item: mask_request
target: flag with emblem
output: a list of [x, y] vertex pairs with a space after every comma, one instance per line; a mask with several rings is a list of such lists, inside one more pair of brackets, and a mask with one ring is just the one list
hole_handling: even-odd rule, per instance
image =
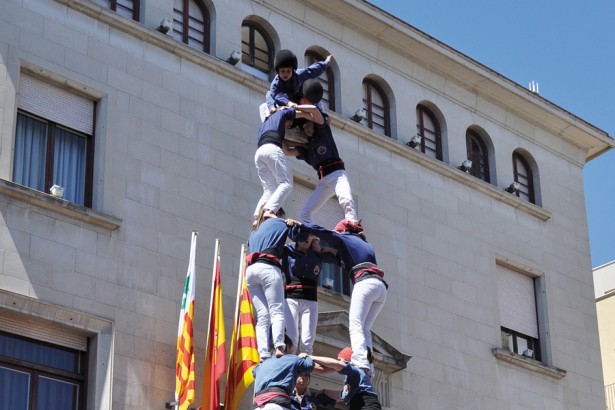
[[193, 230], [192, 235], [189, 260], [179, 318], [177, 342], [176, 367], [176, 378], [175, 399], [178, 410], [187, 410], [195, 397], [195, 368], [193, 338], [193, 329], [195, 298], [195, 256], [197, 236], [197, 232]]

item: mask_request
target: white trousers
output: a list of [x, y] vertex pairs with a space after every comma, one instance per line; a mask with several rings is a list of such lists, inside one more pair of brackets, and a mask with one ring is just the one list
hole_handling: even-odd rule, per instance
[[281, 148], [272, 143], [267, 143], [258, 148], [254, 158], [258, 176], [263, 188], [263, 193], [258, 203], [254, 212], [256, 218], [262, 205], [268, 210], [275, 212], [282, 206], [285, 200], [292, 190], [292, 177], [287, 165], [286, 157]]
[[369, 278], [358, 282], [354, 285], [351, 297], [349, 312], [349, 330], [352, 352], [352, 360], [358, 367], [370, 369], [371, 367], [367, 358], [367, 347], [373, 349], [372, 343], [371, 328], [381, 310], [385, 304], [387, 290], [383, 282], [375, 278]]
[[258, 407], [254, 410], [285, 410], [285, 408], [277, 404], [271, 403], [266, 403], [265, 405], [261, 407]]
[[[287, 298], [286, 300], [285, 319], [286, 333], [293, 343], [293, 347], [290, 353], [295, 354], [303, 353], [312, 354], [316, 331], [318, 316], [318, 302], [310, 300]], [[301, 327], [301, 336], [299, 345], [299, 327]]]
[[327, 175], [319, 180], [314, 190], [299, 213], [298, 217], [302, 223], [312, 223], [312, 214], [320, 209], [333, 195], [337, 196], [339, 203], [342, 207], [345, 213], [345, 218], [357, 222], [358, 218], [353, 199], [349, 182], [345, 170], [337, 170]]
[[261, 359], [265, 359], [271, 357], [269, 328], [271, 327], [274, 348], [280, 347], [284, 348], [284, 287], [283, 276], [279, 267], [263, 263], [257, 262], [247, 267], [246, 272], [246, 282], [254, 307], [256, 315], [256, 322], [255, 329], [258, 351]]

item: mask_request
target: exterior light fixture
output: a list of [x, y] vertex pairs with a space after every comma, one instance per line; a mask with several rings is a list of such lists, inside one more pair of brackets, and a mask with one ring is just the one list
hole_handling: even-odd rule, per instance
[[225, 61], [230, 64], [234, 66], [235, 65], [240, 61], [241, 57], [241, 52], [237, 50], [233, 50], [230, 55]]
[[508, 187], [504, 189], [507, 192], [514, 194], [518, 193], [520, 186], [519, 182], [518, 182], [514, 181], [516, 182], [511, 183]]
[[64, 187], [57, 185], [53, 185], [50, 189], [50, 191], [51, 195], [57, 198], [62, 198], [63, 196], [64, 191]]
[[463, 161], [463, 163], [457, 168], [460, 170], [464, 172], [468, 173], [471, 171], [472, 167], [472, 161], [468, 159], [467, 159]]
[[365, 108], [359, 108], [352, 117], [350, 117], [351, 120], [358, 123], [362, 121], [364, 119], [367, 114]]
[[167, 34], [168, 32], [172, 27], [172, 23], [170, 19], [166, 19], [166, 18], [162, 20], [160, 24], [156, 29], [158, 31], [164, 34]]
[[409, 146], [411, 148], [415, 148], [421, 144], [422, 139], [421, 135], [417, 134], [411, 138], [405, 145]]

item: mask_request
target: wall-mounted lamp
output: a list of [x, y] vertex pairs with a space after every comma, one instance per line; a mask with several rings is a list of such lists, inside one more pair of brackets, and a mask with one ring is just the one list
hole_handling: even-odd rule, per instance
[[230, 64], [232, 65], [236, 65], [240, 60], [242, 55], [240, 51], [236, 50], [233, 50], [230, 55], [225, 61]]
[[167, 34], [168, 32], [172, 27], [172, 23], [170, 19], [166, 19], [166, 18], [162, 20], [160, 24], [156, 29], [158, 31], [164, 34]]
[[412, 148], [415, 148], [421, 144], [422, 139], [421, 135], [417, 134], [414, 136], [407, 142], [404, 144]]
[[168, 409], [174, 409], [178, 405], [178, 401], [174, 401], [170, 402], [166, 402], [165, 404], [165, 408]]
[[57, 198], [61, 198], [63, 197], [64, 189], [62, 186], [57, 185], [53, 185], [50, 189], [50, 191], [51, 195]]
[[359, 108], [352, 117], [350, 117], [351, 120], [358, 123], [362, 121], [364, 119], [367, 114], [365, 108]]
[[532, 358], [534, 357], [534, 353], [532, 349], [527, 349], [522, 352], [523, 357], [524, 356], [527, 357]]
[[511, 194], [515, 194], [519, 191], [520, 187], [520, 186], [519, 182], [512, 182], [508, 187], [504, 189], [505, 191], [511, 193]]
[[457, 168], [460, 170], [464, 172], [468, 173], [471, 171], [472, 165], [472, 161], [468, 159], [467, 159], [462, 162], [462, 164]]

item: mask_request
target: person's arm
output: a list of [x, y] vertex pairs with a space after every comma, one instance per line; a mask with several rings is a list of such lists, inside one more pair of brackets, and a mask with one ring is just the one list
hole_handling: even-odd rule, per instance
[[282, 143], [282, 149], [285, 155], [288, 156], [293, 156], [297, 157], [301, 155], [301, 153], [298, 148], [305, 144], [293, 143], [292, 144], [285, 140], [283, 140]]
[[322, 248], [321, 246], [321, 253], [325, 254], [326, 253], [330, 254], [334, 257], [336, 257], [338, 252], [337, 249], [330, 247], [323, 246]]
[[[318, 400], [319, 396], [323, 396], [336, 402], [341, 400], [339, 392], [334, 390], [327, 389], [323, 389], [319, 391], [316, 391], [314, 394]], [[333, 405], [336, 403], [331, 403], [328, 405]]]
[[315, 123], [320, 125], [324, 124], [324, 119], [321, 112], [316, 106], [312, 105], [297, 105], [296, 108], [296, 118], [304, 118], [309, 120]]
[[277, 74], [272, 81], [270, 85], [270, 89], [266, 94], [266, 102], [267, 106], [271, 112], [275, 111], [276, 107], [276, 103], [282, 106], [286, 106], [289, 101], [287, 95], [279, 91], [280, 83], [280, 79]]
[[332, 56], [330, 54], [325, 60], [316, 62], [307, 67], [296, 70], [295, 75], [297, 75], [300, 80], [301, 85], [306, 79], [312, 79], [320, 77], [326, 70], [329, 66]]
[[306, 231], [315, 235], [319, 237], [322, 241], [327, 243], [337, 248], [341, 244], [341, 240], [338, 233], [332, 231], [315, 224], [311, 223], [305, 224], [300, 224]]
[[315, 356], [311, 356], [312, 360], [316, 363], [322, 366], [325, 370], [330, 369], [330, 371], [340, 371], [346, 366], [346, 362], [341, 360], [336, 359], [327, 357]]

